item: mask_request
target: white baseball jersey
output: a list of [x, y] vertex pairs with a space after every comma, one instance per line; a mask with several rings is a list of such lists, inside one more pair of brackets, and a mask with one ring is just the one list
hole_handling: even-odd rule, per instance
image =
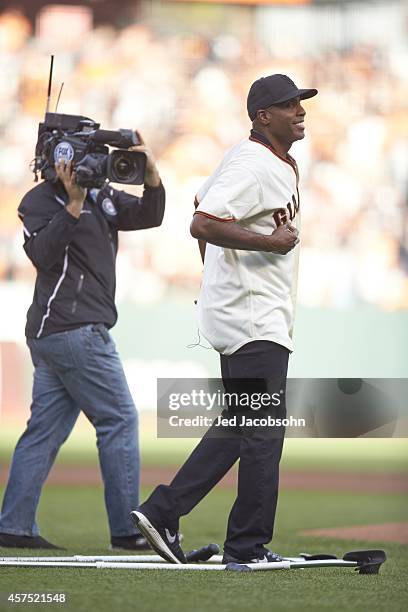
[[[230, 249], [207, 244], [206, 248], [203, 277], [198, 305], [200, 331], [217, 351], [225, 355], [230, 355], [248, 342], [258, 340], [271, 340], [293, 351], [292, 335], [296, 290], [299, 246], [285, 255], [275, 254], [267, 252]], [[253, 132], [251, 137], [239, 143], [227, 152], [218, 168], [207, 180], [197, 194], [196, 198], [198, 205], [196, 212], [224, 222], [235, 221], [248, 230], [266, 235], [271, 234], [277, 226], [289, 220], [300, 230], [298, 175], [296, 163], [289, 155], [287, 160], [277, 154], [262, 135]]]

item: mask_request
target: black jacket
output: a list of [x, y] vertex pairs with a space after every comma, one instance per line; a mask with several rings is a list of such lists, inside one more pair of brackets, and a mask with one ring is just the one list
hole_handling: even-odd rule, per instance
[[142, 229], [159, 226], [163, 219], [165, 204], [165, 192], [162, 184], [155, 188], [146, 186], [142, 197], [137, 197], [114, 189], [109, 185], [100, 190], [89, 190], [79, 220], [72, 216], [65, 209], [68, 197], [62, 184], [45, 181], [32, 189], [24, 196], [18, 209], [18, 213], [24, 225], [24, 250], [38, 271], [32, 304], [27, 313], [26, 337], [36, 338], [82, 326], [91, 323], [105, 323], [110, 329], [117, 321], [117, 312], [114, 301], [116, 280], [115, 264], [118, 247], [118, 231]]

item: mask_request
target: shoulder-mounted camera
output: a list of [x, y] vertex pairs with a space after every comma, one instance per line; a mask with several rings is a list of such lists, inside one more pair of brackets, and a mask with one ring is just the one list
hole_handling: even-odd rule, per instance
[[[100, 124], [87, 117], [46, 112], [44, 122], [39, 123], [38, 138], [35, 151], [34, 174], [40, 173], [43, 180], [57, 181], [54, 165], [61, 161], [72, 161], [76, 174], [76, 180], [79, 185], [86, 188], [102, 187], [107, 181], [125, 184], [143, 184], [146, 165], [146, 157], [144, 153], [126, 150], [130, 147], [140, 144], [134, 131], [127, 129], [113, 131], [100, 129]], [[109, 147], [118, 147], [110, 152]]]

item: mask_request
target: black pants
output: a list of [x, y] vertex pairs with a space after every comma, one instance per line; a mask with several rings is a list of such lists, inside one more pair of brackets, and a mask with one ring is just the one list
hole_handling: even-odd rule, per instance
[[[267, 427], [248, 427], [228, 424], [214, 429], [214, 424], [208, 431], [177, 473], [170, 485], [159, 485], [140, 508], [154, 521], [173, 530], [178, 530], [179, 517], [189, 513], [219, 481], [239, 458], [238, 487], [237, 496], [229, 516], [224, 552], [245, 560], [262, 553], [264, 547], [272, 538], [279, 484], [279, 463], [282, 451], [284, 434], [282, 429], [274, 433]], [[285, 390], [289, 350], [271, 341], [255, 341], [249, 343], [230, 356], [221, 355], [221, 368], [224, 387], [227, 392], [245, 390], [244, 378], [252, 379], [249, 386], [251, 392], [277, 392]], [[279, 415], [285, 415], [284, 399], [279, 408]], [[230, 417], [235, 411], [228, 410]]]

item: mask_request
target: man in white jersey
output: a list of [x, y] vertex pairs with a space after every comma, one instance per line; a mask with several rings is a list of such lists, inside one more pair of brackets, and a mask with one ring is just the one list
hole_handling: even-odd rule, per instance
[[[305, 136], [305, 112], [301, 101], [317, 94], [317, 89], [299, 89], [287, 75], [276, 74], [256, 80], [248, 93], [247, 107], [252, 126], [250, 137], [232, 148], [199, 191], [196, 198], [196, 210], [191, 227], [192, 236], [198, 239], [204, 264], [203, 280], [198, 302], [200, 330], [220, 355], [222, 377], [225, 391], [240, 396], [242, 392], [280, 394], [281, 400], [278, 410], [272, 403], [262, 413], [282, 417], [286, 414], [284, 396], [289, 354], [293, 350], [292, 335], [296, 286], [300, 216], [297, 165], [288, 152], [292, 144]], [[234, 415], [245, 413], [238, 401], [229, 403], [224, 426], [211, 427], [168, 486], [159, 485], [144, 504], [132, 514], [136, 524], [155, 550], [167, 560], [176, 563], [186, 563], [178, 538], [179, 517], [188, 514], [239, 459], [238, 494], [229, 517], [224, 550], [224, 562], [279, 561], [280, 556], [265, 548], [272, 538], [278, 491], [279, 467], [284, 435], [283, 428], [245, 425], [248, 420], [233, 420]]]

